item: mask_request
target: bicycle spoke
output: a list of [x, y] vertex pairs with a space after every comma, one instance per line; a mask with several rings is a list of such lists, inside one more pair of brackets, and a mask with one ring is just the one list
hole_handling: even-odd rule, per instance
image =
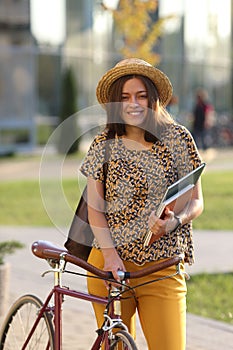
[[[41, 301], [37, 298], [33, 296], [29, 295], [20, 298], [13, 306], [10, 311], [6, 320], [2, 331], [0, 335], [1, 345], [0, 350], [20, 350], [28, 337], [37, 318], [42, 305]], [[54, 337], [54, 333], [52, 323], [48, 314], [44, 313], [33, 333], [26, 348], [28, 350], [53, 350], [54, 348], [53, 341]]]

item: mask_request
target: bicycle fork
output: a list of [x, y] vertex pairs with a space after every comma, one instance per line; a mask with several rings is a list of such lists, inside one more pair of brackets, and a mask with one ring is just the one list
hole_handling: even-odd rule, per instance
[[98, 336], [91, 350], [100, 349], [101, 344], [104, 344], [104, 349], [109, 350], [111, 342], [114, 338], [114, 334], [113, 329], [120, 329], [128, 331], [127, 327], [123, 322], [121, 318], [121, 305], [120, 294], [121, 292], [119, 288], [111, 286], [109, 293], [109, 298], [110, 302], [107, 306], [104, 312], [104, 322], [101, 328], [97, 330]]

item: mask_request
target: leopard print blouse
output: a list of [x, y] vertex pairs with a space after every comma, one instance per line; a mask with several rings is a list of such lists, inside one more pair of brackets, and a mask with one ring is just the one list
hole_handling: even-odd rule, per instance
[[[107, 140], [107, 130], [96, 136], [80, 169], [83, 174], [98, 181], [104, 182], [103, 164], [105, 160], [106, 144], [109, 149], [108, 169], [105, 188], [106, 210], [106, 218], [116, 249], [123, 260], [131, 261], [141, 266], [146, 262], [167, 258], [181, 253], [185, 254], [185, 261], [192, 265], [194, 258], [192, 232], [192, 223], [186, 224], [172, 233], [166, 234], [147, 248], [143, 246], [143, 239], [148, 231], [148, 219], [151, 212], [157, 209], [167, 187], [201, 164], [201, 160], [193, 139], [188, 130], [183, 126], [174, 123], [169, 125], [162, 135], [159, 141], [153, 144], [151, 149], [137, 151], [126, 148], [122, 139]], [[99, 248], [95, 239], [94, 246]]]

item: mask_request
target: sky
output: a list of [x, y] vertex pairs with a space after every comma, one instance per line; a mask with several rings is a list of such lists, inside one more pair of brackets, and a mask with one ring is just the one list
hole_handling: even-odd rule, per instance
[[31, 22], [32, 32], [35, 37], [39, 42], [54, 45], [58, 45], [62, 43], [65, 38], [65, 30], [66, 26], [65, 13], [65, 0], [30, 0], [31, 12]]

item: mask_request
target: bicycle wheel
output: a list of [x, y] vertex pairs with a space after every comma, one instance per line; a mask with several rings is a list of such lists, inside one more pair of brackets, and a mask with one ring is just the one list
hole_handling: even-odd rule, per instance
[[114, 334], [114, 338], [111, 342], [110, 346], [110, 350], [138, 350], [133, 338], [132, 337], [128, 332], [123, 330], [119, 330]]
[[[34, 323], [43, 304], [40, 299], [32, 295], [26, 295], [21, 297], [13, 304], [8, 313], [0, 332], [0, 350], [20, 350], [22, 347]], [[39, 322], [33, 333], [27, 346], [25, 349], [30, 350], [54, 350], [54, 329], [50, 313], [45, 312]]]

